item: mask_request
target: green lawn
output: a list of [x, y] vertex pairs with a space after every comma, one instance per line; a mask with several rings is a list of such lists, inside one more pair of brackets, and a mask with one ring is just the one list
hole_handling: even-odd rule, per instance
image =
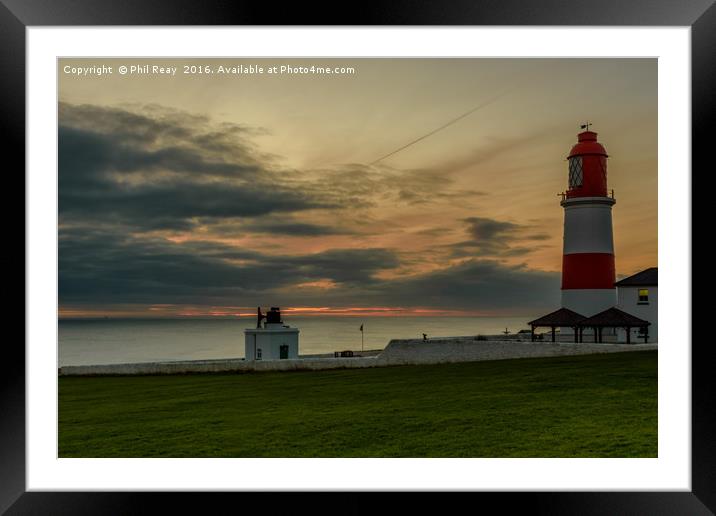
[[657, 353], [648, 351], [598, 355], [418, 366], [308, 372], [119, 377], [61, 377], [59, 381], [59, 456], [65, 457], [657, 457]]

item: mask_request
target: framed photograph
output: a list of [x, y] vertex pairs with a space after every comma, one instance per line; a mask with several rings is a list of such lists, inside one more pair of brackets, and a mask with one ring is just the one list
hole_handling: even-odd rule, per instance
[[[708, 514], [716, 505], [713, 462], [709, 362], [691, 342], [691, 162], [703, 152], [711, 100], [716, 12], [709, 2], [692, 2], [678, 8], [567, 3], [530, 15], [516, 3], [491, 8], [462, 5], [364, 9], [353, 21], [260, 9], [249, 17], [220, 6], [154, 2], [121, 10], [105, 4], [30, 2], [1, 7], [7, 150], [24, 162], [26, 201], [26, 341], [4, 383], [1, 506], [9, 514], [50, 511], [127, 512], [138, 505], [203, 503], [218, 492], [466, 492], [497, 497], [509, 508], [525, 503], [539, 513], [589, 513], [607, 505], [615, 511]], [[160, 492], [203, 492], [195, 502]], [[350, 493], [356, 510], [366, 502]]]

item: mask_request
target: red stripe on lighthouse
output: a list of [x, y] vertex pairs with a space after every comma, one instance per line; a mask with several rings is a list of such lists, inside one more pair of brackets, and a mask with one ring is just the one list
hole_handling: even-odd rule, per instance
[[615, 262], [613, 254], [601, 253], [577, 253], [571, 254], [563, 255], [562, 274], [562, 289], [613, 289], [615, 281]]

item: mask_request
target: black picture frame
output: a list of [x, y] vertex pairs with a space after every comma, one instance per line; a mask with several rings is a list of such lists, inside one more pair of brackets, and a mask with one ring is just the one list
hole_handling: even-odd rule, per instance
[[[25, 31], [30, 26], [135, 25], [458, 25], [690, 26], [692, 41], [692, 146], [693, 170], [706, 161], [715, 109], [716, 7], [711, 0], [599, 0], [584, 0], [390, 1], [367, 3], [340, 2], [327, 6], [299, 2], [279, 7], [272, 3], [180, 0], [0, 0], [0, 106], [5, 179], [12, 175], [19, 185], [5, 185], [15, 192], [26, 191], [18, 171], [25, 167]], [[237, 513], [237, 500], [243, 505], [270, 497], [272, 513], [298, 508], [305, 494], [211, 493], [110, 493], [26, 492], [25, 435], [25, 351], [12, 336], [4, 345], [5, 366], [0, 378], [0, 511], [9, 514], [115, 514], [146, 513], [161, 505], [163, 512], [188, 511], [221, 513], [220, 506], [228, 502], [227, 512]], [[715, 391], [708, 342], [692, 347], [692, 484], [691, 492], [470, 493], [469, 505], [498, 503], [502, 512], [520, 509], [539, 514], [712, 514], [716, 509], [716, 430], [712, 414], [715, 405], [711, 396]], [[377, 494], [340, 493], [340, 511], [330, 504], [311, 508], [312, 512], [372, 512]], [[424, 493], [414, 493], [401, 501], [401, 512], [427, 508]], [[5, 254], [6, 272], [24, 265], [27, 258], [24, 251]], [[691, 346], [690, 331], [688, 341], [677, 344]], [[10, 156], [16, 167], [8, 166]], [[15, 220], [8, 211], [6, 220]]]

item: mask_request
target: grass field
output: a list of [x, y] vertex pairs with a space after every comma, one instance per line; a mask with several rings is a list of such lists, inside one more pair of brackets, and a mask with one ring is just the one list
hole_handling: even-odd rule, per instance
[[59, 456], [65, 457], [657, 457], [657, 353], [649, 351], [595, 355], [450, 364], [307, 372], [125, 377], [59, 377]]

